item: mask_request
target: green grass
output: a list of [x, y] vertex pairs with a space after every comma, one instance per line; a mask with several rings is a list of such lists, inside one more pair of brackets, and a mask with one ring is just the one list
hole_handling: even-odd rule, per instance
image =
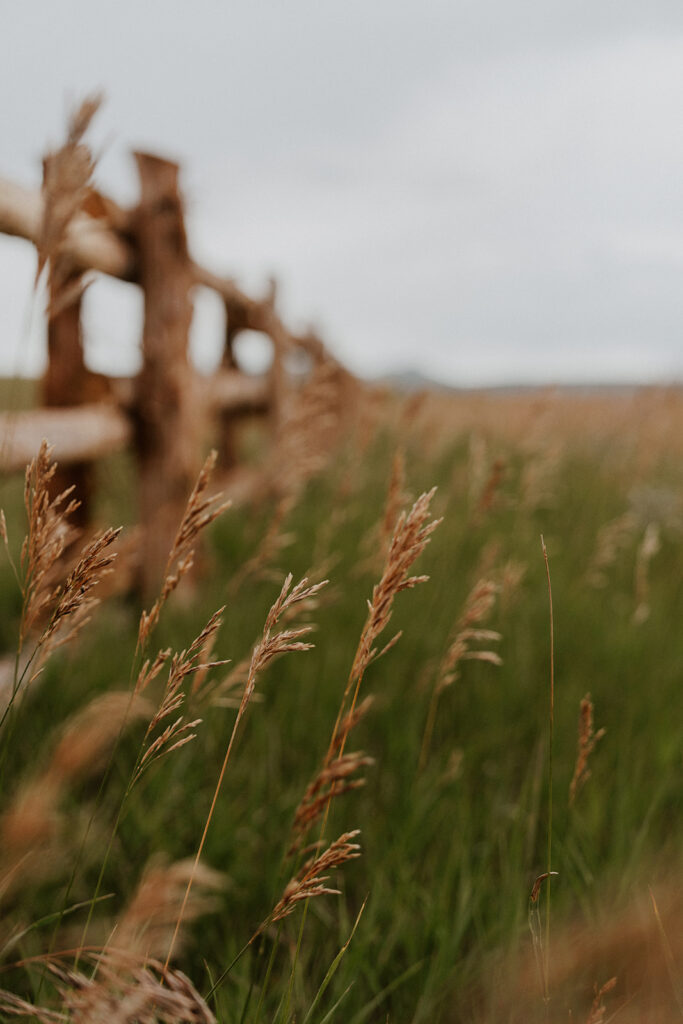
[[[344, 995], [333, 1019], [348, 1021], [467, 1021], [483, 1005], [502, 951], [528, 946], [527, 903], [533, 879], [546, 868], [546, 761], [549, 652], [547, 593], [540, 535], [545, 534], [553, 582], [556, 670], [554, 757], [553, 924], [572, 918], [592, 924], [626, 906], [642, 883], [680, 872], [683, 832], [680, 754], [683, 733], [678, 708], [683, 667], [683, 547], [675, 523], [662, 528], [662, 549], [650, 566], [650, 616], [634, 626], [633, 572], [639, 533], [608, 571], [608, 587], [596, 591], [584, 579], [601, 525], [627, 508], [634, 476], [616, 459], [566, 452], [555, 469], [551, 504], [531, 511], [520, 506], [521, 452], [509, 452], [506, 476], [494, 507], [477, 519], [467, 493], [467, 444], [461, 439], [428, 465], [408, 448], [408, 482], [414, 494], [437, 482], [441, 524], [417, 569], [432, 577], [426, 585], [398, 597], [392, 628], [404, 630], [400, 643], [368, 672], [362, 691], [376, 695], [375, 707], [352, 736], [351, 746], [375, 757], [365, 788], [334, 801], [327, 836], [358, 827], [364, 854], [336, 879], [344, 895], [311, 901], [293, 984], [291, 1015], [302, 1021], [335, 956], [349, 936], [364, 898], [368, 902], [353, 939], [316, 1010], [318, 1021]], [[310, 486], [286, 524], [294, 542], [278, 555], [275, 576], [329, 574], [332, 584], [316, 616], [315, 650], [278, 660], [257, 686], [264, 702], [250, 706], [226, 778], [203, 858], [229, 880], [216, 910], [193, 927], [179, 966], [206, 992], [271, 909], [288, 877], [281, 867], [294, 809], [324, 755], [379, 567], [370, 568], [372, 525], [381, 520], [394, 443], [387, 437], [376, 444], [348, 481], [351, 454]], [[198, 740], [152, 768], [130, 799], [109, 860], [102, 892], [115, 894], [94, 916], [113, 915], [132, 893], [144, 864], [160, 850], [173, 860], [195, 854], [235, 712], [214, 707], [205, 714]], [[7, 747], [1, 798], [5, 807], [19, 781], [44, 765], [60, 723], [95, 693], [128, 685], [139, 608], [118, 599], [104, 606], [77, 648], [55, 655], [22, 707]], [[258, 546], [273, 510], [266, 506], [228, 512], [210, 533], [209, 573], [191, 601], [170, 602], [154, 644], [186, 647], [215, 607], [228, 603], [214, 655], [237, 661], [250, 652], [280, 585], [275, 579], [248, 579], [235, 591], [230, 580]], [[503, 667], [466, 661], [456, 682], [442, 694], [426, 768], [417, 770], [433, 676], [427, 669], [441, 657], [470, 588], [495, 544], [494, 568], [512, 559], [527, 566], [521, 586], [502, 601], [489, 626], [502, 632]], [[139, 729], [121, 743], [96, 812], [92, 833], [70, 897], [72, 903], [92, 897], [109, 822], [119, 803], [140, 738]], [[252, 986], [246, 1019], [255, 1012], [273, 939], [270, 935], [240, 958], [217, 994], [218, 1020], [240, 1022]], [[596, 726], [608, 729], [592, 758], [592, 774], [571, 812], [566, 799], [575, 760], [579, 700], [589, 690], [595, 703]], [[25, 887], [5, 905], [6, 921], [31, 921], [59, 908], [66, 874]], [[290, 978], [301, 913], [283, 922], [261, 1019], [272, 1021]], [[126, 466], [113, 463], [103, 471], [106, 522], [131, 521]], [[2, 643], [11, 651], [20, 602], [4, 569], [0, 589]], [[83, 784], [70, 799], [70, 812], [81, 822], [95, 809], [99, 777]], [[681, 471], [664, 462], [650, 469], [646, 484], [681, 490]], [[13, 545], [19, 540], [18, 488], [13, 481], [3, 491]], [[12, 956], [38, 954], [49, 941], [49, 930], [30, 933]], [[3, 982], [26, 993], [30, 976], [17, 970]], [[72, 923], [60, 942], [80, 935]]]

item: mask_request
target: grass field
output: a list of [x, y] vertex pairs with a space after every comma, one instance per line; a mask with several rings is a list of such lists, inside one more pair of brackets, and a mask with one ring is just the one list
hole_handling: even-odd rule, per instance
[[[198, 876], [172, 963], [186, 974], [220, 1021], [339, 1021], [352, 1022], [674, 1021], [681, 1018], [683, 817], [681, 682], [683, 678], [683, 396], [674, 390], [630, 395], [439, 396], [392, 407], [375, 430], [355, 437], [277, 522], [272, 505], [226, 511], [209, 529], [198, 587], [171, 595], [147, 649], [186, 650], [218, 606], [226, 607], [210, 658], [232, 663], [211, 669], [195, 695], [188, 677], [186, 720], [202, 719], [193, 741], [153, 763], [131, 790], [130, 781], [151, 712], [142, 707], [117, 740], [113, 709], [74, 719], [97, 695], [132, 689], [141, 662], [135, 656], [140, 608], [118, 597], [104, 601], [76, 644], [57, 650], [4, 722], [0, 736], [0, 865], [2, 988], [48, 1007], [64, 978], [45, 975], [43, 953], [110, 943], [165, 960], [192, 859], [198, 847], [244, 688], [244, 670], [287, 573], [329, 583], [303, 611], [315, 649], [282, 654], [264, 669], [240, 724], [202, 853], [202, 863], [221, 875]], [[373, 759], [355, 766], [365, 785], [334, 796], [312, 834], [326, 843], [357, 828], [361, 855], [332, 870], [327, 884], [342, 894], [316, 896], [277, 923], [268, 918], [302, 859], [286, 859], [296, 808], [323, 763], [399, 510], [436, 484], [431, 515], [444, 518], [411, 571], [430, 579], [399, 594], [379, 648], [401, 629], [401, 640], [365, 671], [358, 699], [375, 698], [353, 729], [345, 749]], [[132, 506], [126, 465], [113, 461], [101, 467], [102, 525], [130, 523]], [[23, 599], [5, 561], [0, 586], [2, 645], [9, 655], [16, 649]], [[590, 692], [597, 739], [588, 757], [586, 777], [570, 807], [582, 699]], [[22, 539], [21, 480], [3, 483], [10, 549], [17, 558]], [[549, 762], [552, 766], [552, 883], [530, 904], [533, 882], [548, 869]], [[550, 753], [551, 670], [549, 598], [541, 534], [547, 548], [554, 612], [554, 710]], [[73, 755], [57, 789], [49, 787], [67, 729]], [[162, 673], [144, 693], [153, 710], [162, 699]], [[93, 962], [82, 952], [78, 969], [89, 978]]]

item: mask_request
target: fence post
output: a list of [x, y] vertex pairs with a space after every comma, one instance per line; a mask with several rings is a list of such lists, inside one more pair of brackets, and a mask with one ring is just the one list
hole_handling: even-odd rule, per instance
[[[42, 404], [47, 407], [71, 407], [83, 404], [89, 399], [86, 394], [88, 373], [85, 367], [81, 323], [82, 275], [72, 267], [67, 257], [54, 254], [49, 261], [47, 327], [48, 360], [42, 383]], [[73, 525], [82, 528], [88, 524], [91, 510], [92, 480], [93, 463], [84, 461], [73, 463], [67, 467], [59, 467], [51, 482], [51, 491], [57, 494], [69, 487], [74, 486], [74, 497], [81, 503], [71, 517]]]
[[191, 290], [193, 278], [187, 247], [182, 204], [178, 189], [178, 165], [139, 151], [135, 156], [141, 183], [141, 198], [134, 223], [139, 261], [139, 279], [144, 293], [143, 364], [135, 385], [135, 407], [140, 478], [140, 511], [144, 534], [144, 552], [141, 569], [141, 586], [146, 597], [155, 592], [163, 575], [171, 545], [197, 472], [199, 459], [196, 413], [193, 409], [194, 375], [188, 359], [188, 339], [192, 313]]
[[[226, 324], [225, 331], [225, 340], [222, 357], [222, 368], [231, 371], [238, 371], [238, 366], [235, 358], [233, 345], [235, 337], [249, 326], [248, 316], [243, 306], [233, 299], [224, 298]], [[234, 411], [225, 410], [220, 413], [218, 453], [221, 467], [226, 470], [232, 469], [237, 465], [238, 459], [235, 432], [237, 420]]]
[[284, 363], [284, 357], [288, 347], [289, 339], [286, 331], [272, 308], [267, 316], [268, 334], [273, 344], [273, 358], [269, 373], [269, 424], [272, 438], [276, 441], [279, 436], [286, 413], [287, 402], [293, 398], [289, 393]]

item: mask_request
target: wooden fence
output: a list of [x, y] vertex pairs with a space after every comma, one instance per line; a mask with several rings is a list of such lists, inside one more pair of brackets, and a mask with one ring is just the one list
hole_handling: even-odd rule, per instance
[[[235, 431], [244, 415], [263, 415], [272, 440], [276, 440], [302, 386], [301, 375], [288, 372], [289, 356], [304, 353], [310, 376], [323, 369], [338, 389], [330, 404], [345, 404], [358, 382], [335, 361], [315, 333], [296, 334], [287, 329], [277, 310], [275, 286], [260, 300], [248, 296], [232, 281], [194, 262], [188, 248], [176, 163], [143, 152], [134, 153], [140, 182], [140, 203], [126, 211], [90, 187], [91, 157], [81, 141], [76, 114], [72, 119], [69, 138], [62, 150], [45, 158], [41, 193], [0, 179], [0, 231], [29, 240], [38, 248], [38, 269], [45, 263], [48, 275], [47, 367], [42, 384], [42, 409], [30, 412], [1, 414], [0, 465], [6, 472], [24, 468], [45, 436], [52, 444], [62, 469], [59, 484], [74, 483], [80, 499], [82, 523], [90, 513], [90, 483], [93, 460], [130, 445], [136, 453], [139, 478], [139, 514], [144, 540], [143, 588], [153, 587], [162, 571], [172, 536], [197, 473], [206, 437], [201, 425], [214, 419], [214, 439], [224, 470], [236, 469]], [[134, 379], [104, 378], [87, 370], [80, 317], [85, 275], [91, 272], [106, 274], [143, 289], [142, 369]], [[191, 364], [188, 348], [193, 289], [199, 285], [216, 291], [226, 307], [221, 366], [212, 376], [200, 376]], [[241, 372], [235, 356], [234, 339], [245, 330], [263, 333], [272, 340], [273, 360], [267, 373], [254, 377]]]

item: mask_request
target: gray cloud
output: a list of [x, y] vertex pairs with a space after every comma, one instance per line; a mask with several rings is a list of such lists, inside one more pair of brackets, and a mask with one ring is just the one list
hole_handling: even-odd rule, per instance
[[[51, 7], [25, 0], [9, 28], [0, 85], [13, 104], [9, 131], [3, 135], [1, 172], [28, 179], [43, 141], [58, 137], [65, 99], [101, 83], [109, 93], [95, 136], [104, 150], [100, 177], [110, 189], [133, 200], [136, 187], [125, 149], [130, 141], [183, 158], [191, 233], [197, 254], [257, 289], [271, 270], [282, 278], [285, 313], [297, 324], [316, 320], [341, 355], [359, 371], [376, 372], [401, 364], [463, 382], [533, 379], [644, 378], [683, 373], [680, 345], [683, 207], [679, 180], [683, 143], [678, 107], [683, 88], [683, 8], [673, 3], [576, 4], [479, 2], [268, 3], [62, 4]], [[87, 313], [93, 362], [107, 369], [132, 368], [139, 299], [122, 297], [122, 287], [102, 283], [93, 290]], [[15, 295], [21, 292], [14, 243], [0, 244], [0, 290], [5, 289], [5, 349], [10, 351], [19, 326]], [[220, 336], [220, 309], [202, 296], [194, 342], [207, 366]]]

